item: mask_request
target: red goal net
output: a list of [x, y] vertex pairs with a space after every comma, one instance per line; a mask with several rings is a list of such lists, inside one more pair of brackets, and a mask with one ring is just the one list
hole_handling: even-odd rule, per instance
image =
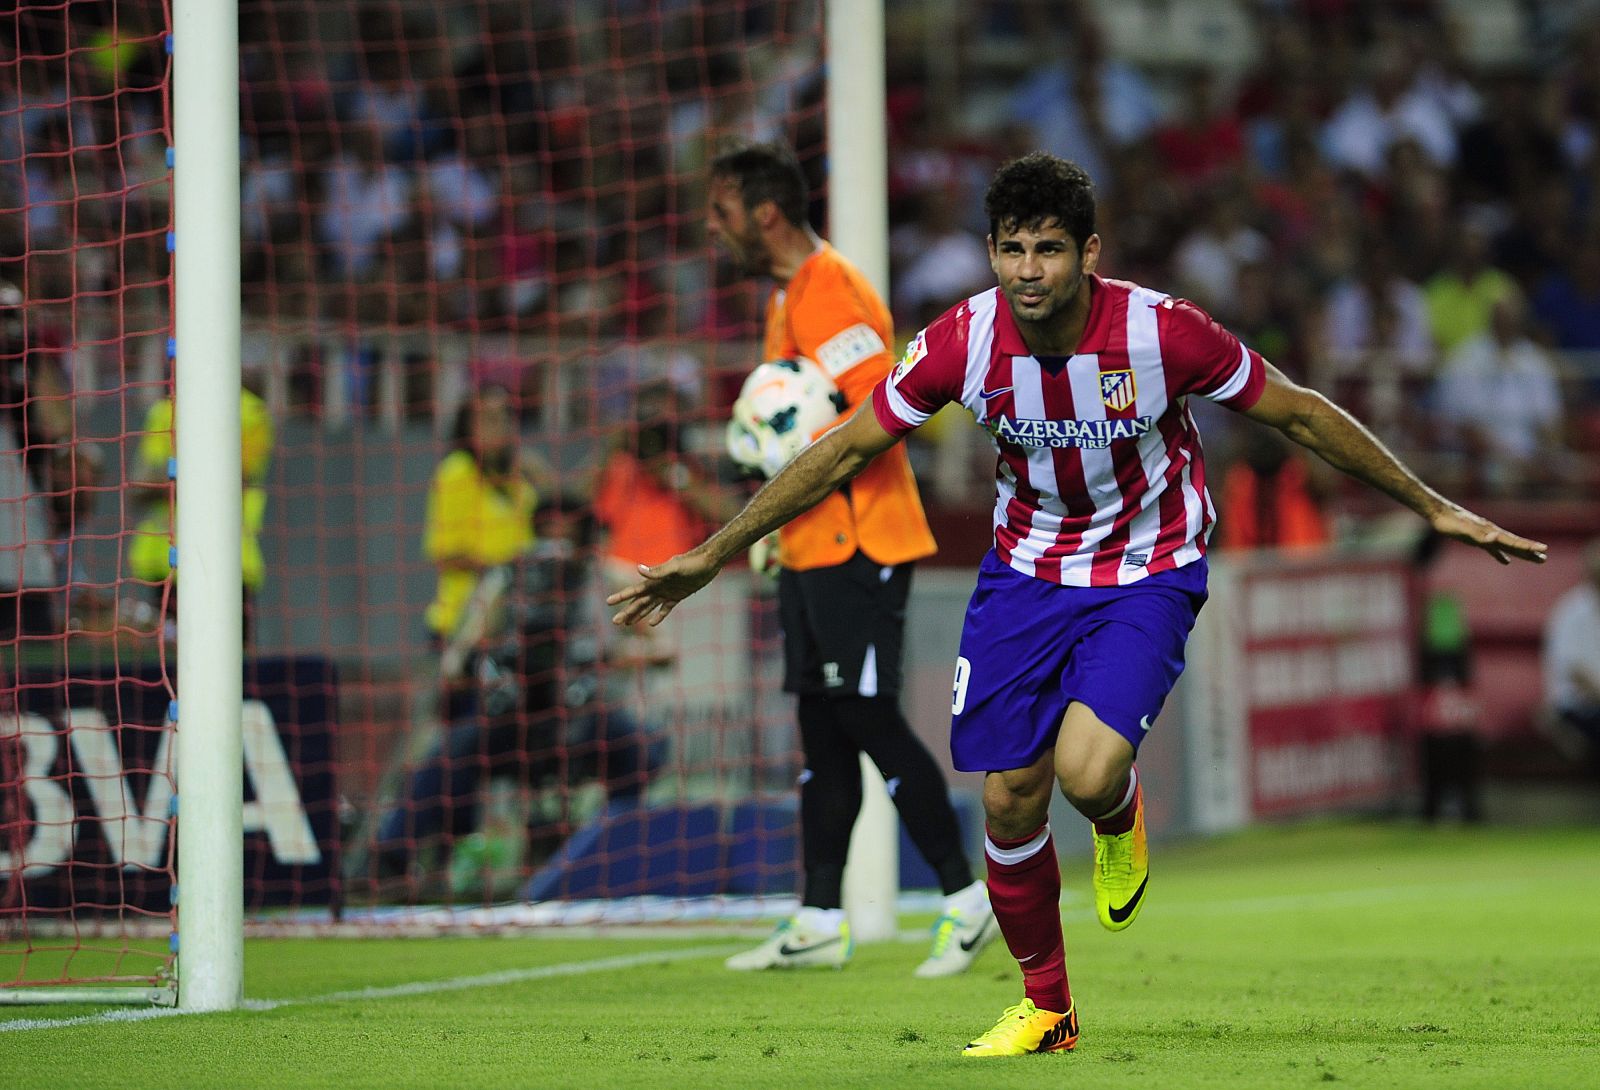
[[166, 21], [159, 4], [24, 4], [9, 8], [0, 40], [0, 669], [0, 990], [37, 983], [161, 982], [172, 961], [171, 733], [166, 721], [171, 679], [163, 622], [167, 579], [134, 559], [154, 552], [165, 565], [170, 525], [166, 465], [141, 466], [145, 411], [169, 396], [170, 266]]
[[[621, 577], [694, 541], [749, 492], [721, 454], [726, 406], [759, 356], [759, 292], [715, 255], [703, 231], [704, 168], [727, 138], [790, 142], [821, 195], [824, 169], [820, 3], [722, 0], [698, 4], [244, 0], [240, 5], [245, 676], [246, 904], [258, 926], [498, 923], [692, 912], [693, 901], [792, 892], [797, 861], [792, 782], [799, 769], [768, 584], [741, 571], [657, 632], [612, 632], [600, 599]], [[171, 571], [168, 43], [159, 6], [120, 2], [21, 6], [0, 45], [0, 165], [5, 384], [0, 404], [0, 585], [6, 694], [0, 754], [0, 988], [54, 980], [159, 979], [170, 959], [173, 605], [182, 583]]]
[[[720, 453], [727, 402], [758, 357], [758, 293], [715, 256], [703, 231], [704, 168], [727, 138], [790, 141], [820, 184], [822, 127], [819, 5], [726, 0], [698, 5], [256, 3], [243, 7], [245, 366], [276, 426], [248, 660], [283, 697], [271, 716], [290, 753], [310, 841], [336, 846], [313, 862], [262, 858], [254, 889], [261, 901], [358, 924], [415, 905], [556, 904], [749, 893], [792, 888], [795, 859], [789, 788], [798, 769], [785, 701], [776, 690], [771, 595], [747, 572], [658, 632], [611, 632], [601, 599], [638, 562], [656, 562], [695, 542], [745, 490]], [[747, 827], [776, 828], [770, 848]]]

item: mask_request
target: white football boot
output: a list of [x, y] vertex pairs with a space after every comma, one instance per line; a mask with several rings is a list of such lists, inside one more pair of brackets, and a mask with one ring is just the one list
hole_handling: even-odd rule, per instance
[[842, 968], [854, 952], [848, 922], [840, 921], [837, 930], [819, 926], [798, 916], [781, 922], [770, 937], [755, 948], [725, 959], [725, 967], [730, 970], [749, 971], [782, 968]]
[[936, 978], [958, 974], [969, 968], [1000, 933], [999, 925], [988, 902], [987, 891], [980, 882], [974, 884], [981, 893], [981, 900], [970, 895], [968, 889], [953, 895], [933, 928], [933, 940], [929, 956], [914, 970], [914, 976], [921, 978]]

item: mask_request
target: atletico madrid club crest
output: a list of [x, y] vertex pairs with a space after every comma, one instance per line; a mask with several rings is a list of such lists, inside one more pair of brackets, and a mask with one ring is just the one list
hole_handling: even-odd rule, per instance
[[1137, 395], [1134, 374], [1131, 369], [1104, 371], [1100, 375], [1101, 392], [1103, 401], [1108, 408], [1114, 411], [1125, 410], [1134, 404]]

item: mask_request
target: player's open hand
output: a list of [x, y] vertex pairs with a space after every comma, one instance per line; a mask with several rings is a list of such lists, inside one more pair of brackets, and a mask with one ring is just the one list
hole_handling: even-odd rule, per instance
[[623, 606], [612, 618], [614, 624], [625, 627], [645, 621], [652, 627], [660, 624], [681, 601], [708, 584], [721, 568], [709, 558], [696, 550], [676, 556], [656, 567], [638, 566], [642, 581], [630, 585], [608, 596], [606, 604]]
[[1546, 562], [1548, 547], [1544, 543], [1514, 535], [1484, 518], [1462, 508], [1452, 506], [1439, 513], [1432, 520], [1433, 527], [1439, 533], [1482, 549], [1504, 564], [1509, 564], [1513, 557], [1539, 563]]

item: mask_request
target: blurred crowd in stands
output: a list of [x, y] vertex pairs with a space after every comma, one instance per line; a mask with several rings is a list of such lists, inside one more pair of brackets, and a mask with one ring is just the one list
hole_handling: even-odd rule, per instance
[[1554, 495], [1592, 487], [1599, 367], [1600, 309], [1600, 162], [1594, 147], [1600, 110], [1600, 21], [1572, 18], [1511, 66], [1475, 68], [1463, 57], [1449, 4], [1304, 3], [1254, 4], [1255, 62], [1237, 73], [1186, 63], [1151, 71], [1109, 54], [1091, 5], [1011, 5], [1009, 29], [1029, 65], [1001, 96], [988, 132], [955, 134], [942, 122], [944, 98], [907, 67], [892, 91], [897, 316], [914, 326], [990, 280], [982, 246], [981, 191], [992, 163], [1036, 145], [1084, 164], [1098, 182], [1104, 271], [1193, 298], [1292, 376], [1330, 392], [1443, 484], [1470, 493]]
[[[906, 336], [958, 299], [989, 284], [981, 192], [996, 164], [1037, 146], [1083, 163], [1099, 184], [1105, 272], [1194, 298], [1290, 374], [1331, 392], [1443, 484], [1495, 495], [1569, 495], [1595, 483], [1600, 375], [1600, 15], [1593, 4], [1504, 4], [1520, 42], [1491, 63], [1467, 57], [1459, 5], [1440, 0], [1213, 0], [1242, 19], [1245, 40], [1208, 56], [1156, 61], [1113, 51], [1108, 3], [998, 0], [942, 6], [890, 0], [888, 40], [892, 289], [897, 325]], [[729, 0], [717, 3], [313, 3], [246, 0], [241, 5], [243, 226], [247, 319], [270, 330], [427, 330], [430, 336], [543, 333], [608, 362], [594, 376], [638, 370], [631, 345], [667, 337], [692, 346], [754, 337], [760, 297], [719, 267], [703, 234], [702, 168], [715, 142], [729, 136], [790, 141], [818, 186], [817, 224], [827, 224], [819, 0]], [[154, 14], [96, 2], [74, 5], [70, 32], [51, 11], [21, 23], [14, 75], [0, 86], [0, 188], [20, 215], [0, 218], [0, 276], [23, 287], [39, 330], [79, 325], [93, 292], [119, 299], [110, 336], [129, 336], [139, 300], [165, 307], [167, 187], [161, 89], [168, 58]], [[714, 417], [750, 361], [723, 357], [699, 367], [680, 350], [643, 380], [667, 379]], [[319, 351], [297, 350], [288, 407], [314, 402]], [[986, 489], [986, 473], [944, 470], [938, 494], [951, 501]], [[606, 392], [599, 378], [567, 389], [597, 405]]]
[[[1098, 183], [1101, 272], [1194, 299], [1293, 377], [1351, 408], [1433, 484], [1456, 497], [1587, 499], [1600, 495], [1600, 0], [886, 0], [891, 301], [901, 339], [967, 295], [992, 286], [981, 197], [996, 166], [1037, 147], [1081, 163]], [[504, 386], [509, 426], [550, 458], [558, 485], [542, 481], [535, 547], [533, 481], [506, 514], [525, 533], [486, 559], [438, 545], [426, 559], [462, 591], [481, 571], [525, 558], [529, 580], [586, 577], [590, 532], [605, 533], [600, 569], [660, 559], [725, 517], [740, 487], [715, 463], [731, 398], [757, 359], [764, 292], [719, 262], [704, 232], [705, 168], [721, 140], [784, 140], [796, 149], [816, 193], [812, 223], [828, 232], [821, 0], [240, 0], [241, 184], [247, 380], [266, 396], [243, 398], [246, 487], [260, 494], [244, 538], [247, 590], [263, 582], [252, 530], [260, 530], [274, 418], [377, 415], [382, 396], [400, 404], [397, 421], [431, 421], [441, 451], [460, 408]], [[13, 12], [15, 36], [0, 42], [0, 641], [25, 633], [54, 637], [82, 609], [85, 564], [72, 545], [92, 507], [107, 540], [133, 534], [112, 561], [155, 594], [168, 594], [165, 462], [171, 309], [169, 62], [161, 5], [80, 0]], [[1322, 545], [1376, 507], [1273, 436], [1216, 412], [1205, 420], [1219, 548]], [[913, 453], [946, 559], [959, 562], [945, 529], [986, 545], [994, 457], [979, 429], [938, 416], [918, 433]], [[585, 716], [582, 746], [627, 756], [597, 773], [613, 800], [637, 795], [661, 761], [642, 716], [597, 717], [598, 689], [557, 700], [548, 685], [515, 695], [542, 716], [558, 703]], [[417, 480], [382, 486], [399, 493], [392, 526], [357, 527], [365, 515], [324, 511], [320, 483], [272, 501], [282, 546], [296, 499], [318, 490], [316, 516], [401, 539], [430, 521], [443, 483], [481, 485], [458, 435], [429, 501]], [[444, 734], [406, 789], [446, 803], [417, 820], [436, 824], [477, 785], [451, 780], [446, 760], [504, 746], [446, 700]], [[1600, 754], [1593, 657], [1552, 667], [1550, 704]], [[1204, 9], [1228, 29], [1166, 50], [1135, 47], [1126, 28]], [[1551, 645], [1594, 652], [1595, 586], [1574, 593]], [[418, 628], [364, 584], [357, 658], [375, 654], [368, 627]], [[603, 677], [601, 657], [565, 646], [543, 650], [546, 675]], [[1505, 16], [1493, 50], [1465, 31], [1473, 5]], [[671, 658], [637, 640], [628, 684]], [[318, 573], [362, 569], [310, 538]], [[116, 430], [84, 433], [76, 419], [104, 409]], [[405, 443], [380, 435], [386, 465]]]

